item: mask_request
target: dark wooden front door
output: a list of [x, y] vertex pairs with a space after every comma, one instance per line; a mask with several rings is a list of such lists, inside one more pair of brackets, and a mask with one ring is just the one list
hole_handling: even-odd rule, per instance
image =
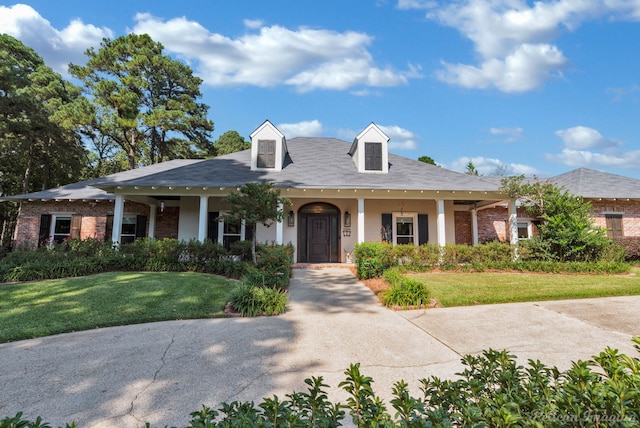
[[325, 262], [329, 261], [330, 247], [330, 239], [329, 216], [321, 214], [317, 215], [309, 215], [307, 226], [308, 227], [307, 231], [309, 250], [309, 262]]

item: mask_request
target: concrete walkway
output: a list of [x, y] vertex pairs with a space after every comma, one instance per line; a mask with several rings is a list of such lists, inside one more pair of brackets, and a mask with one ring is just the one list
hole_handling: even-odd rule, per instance
[[586, 359], [610, 345], [636, 357], [630, 338], [640, 334], [640, 297], [631, 297], [394, 312], [384, 309], [370, 291], [346, 269], [295, 269], [290, 288], [290, 309], [285, 315], [271, 318], [194, 320], [155, 323], [100, 329], [0, 345], [0, 417], [13, 415], [21, 410], [30, 418], [41, 415], [55, 427], [74, 420], [81, 427], [139, 427], [147, 421], [154, 426], [186, 426], [191, 412], [199, 409], [202, 403], [217, 408], [222, 401], [249, 400], [259, 402], [262, 397], [305, 389], [304, 378], [321, 375], [331, 387], [330, 398], [344, 401], [347, 395], [337, 387], [350, 363], [361, 362], [362, 372], [374, 378], [376, 392], [388, 399], [394, 382], [404, 378], [417, 393], [418, 379], [434, 375], [449, 378], [462, 368], [460, 356], [490, 348], [511, 350], [525, 363], [527, 358], [539, 359], [548, 364], [568, 368], [571, 360]]

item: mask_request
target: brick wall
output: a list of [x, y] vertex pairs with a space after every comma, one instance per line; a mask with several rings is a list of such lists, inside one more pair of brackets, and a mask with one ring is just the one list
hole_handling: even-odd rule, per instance
[[472, 245], [473, 241], [472, 236], [472, 228], [471, 211], [454, 211], [455, 233], [455, 244], [465, 244]]
[[157, 239], [171, 238], [178, 239], [179, 207], [165, 207], [164, 211], [161, 213], [158, 209], [156, 217], [156, 230], [155, 234]]
[[623, 232], [625, 237], [640, 237], [640, 201], [595, 201], [591, 201], [592, 213], [596, 224], [606, 228], [606, 222], [605, 215], [608, 214], [618, 213], [622, 214]]

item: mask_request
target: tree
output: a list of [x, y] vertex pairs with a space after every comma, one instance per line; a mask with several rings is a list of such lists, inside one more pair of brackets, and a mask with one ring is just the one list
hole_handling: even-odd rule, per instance
[[420, 156], [418, 159], [418, 161], [433, 165], [437, 166], [435, 160], [429, 156], [423, 155], [425, 156]]
[[188, 157], [197, 157], [199, 151], [208, 151], [210, 133], [213, 129], [213, 122], [207, 119], [208, 106], [198, 102], [202, 80], [194, 76], [188, 66], [163, 54], [163, 46], [146, 35], [129, 34], [113, 40], [103, 39], [99, 50], [89, 49], [85, 53], [89, 58], [86, 66], [70, 65], [71, 74], [81, 80], [91, 99], [94, 116], [99, 118], [85, 123], [99, 140], [105, 135], [110, 142], [126, 152], [128, 169], [133, 169], [140, 165], [151, 164], [165, 160]]
[[251, 143], [247, 141], [234, 130], [230, 130], [221, 135], [218, 140], [215, 141], [213, 146], [216, 156], [220, 156], [244, 150], [251, 148]]
[[591, 205], [581, 197], [572, 195], [548, 181], [524, 182], [524, 176], [503, 179], [501, 190], [511, 198], [517, 198], [530, 215], [540, 218], [542, 222], [539, 227], [540, 239], [554, 258], [560, 261], [594, 261], [600, 258], [604, 249], [611, 242], [606, 236], [606, 229], [596, 226], [590, 214]]
[[252, 255], [253, 263], [257, 264], [256, 251], [256, 234], [255, 228], [256, 224], [260, 223], [267, 227], [274, 222], [282, 221], [285, 212], [279, 207], [282, 205], [291, 205], [288, 199], [281, 197], [279, 189], [274, 188], [273, 183], [269, 183], [264, 180], [259, 183], [247, 183], [239, 188], [239, 192], [233, 192], [226, 196], [223, 200], [230, 204], [230, 209], [224, 217], [226, 221], [239, 222], [245, 220], [245, 227], [249, 227], [253, 229], [252, 250]]
[[467, 163], [466, 167], [465, 174], [470, 175], [478, 176], [480, 174], [471, 160]]

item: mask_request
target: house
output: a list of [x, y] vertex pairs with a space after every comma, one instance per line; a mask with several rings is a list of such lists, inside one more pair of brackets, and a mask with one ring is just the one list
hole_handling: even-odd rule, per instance
[[[518, 237], [526, 237], [521, 229], [524, 220], [519, 219], [515, 200], [507, 200], [495, 179], [467, 175], [388, 153], [389, 138], [372, 122], [351, 143], [334, 138], [300, 137], [287, 139], [268, 119], [251, 134], [251, 149], [207, 160], [174, 160], [61, 187], [2, 199], [21, 202], [15, 237], [16, 245], [40, 245], [68, 237], [109, 239], [123, 244], [140, 237], [214, 240], [228, 247], [235, 241], [249, 239], [250, 229], [244, 223], [233, 224], [218, 220], [227, 208], [222, 198], [248, 182], [271, 181], [293, 205], [284, 207], [286, 214], [284, 220], [269, 227], [257, 224], [256, 237], [259, 242], [292, 243], [296, 249], [295, 261], [301, 263], [346, 262], [355, 243], [386, 240], [395, 244], [419, 244], [476, 243], [494, 239], [507, 240], [517, 244]], [[629, 206], [625, 205], [623, 225], [632, 224], [638, 236], [640, 198], [638, 180], [629, 179]], [[618, 214], [619, 205], [603, 210], [604, 215]]]

